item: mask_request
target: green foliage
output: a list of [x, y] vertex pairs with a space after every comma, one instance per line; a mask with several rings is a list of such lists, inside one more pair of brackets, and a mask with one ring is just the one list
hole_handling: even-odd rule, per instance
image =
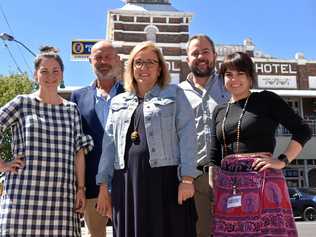
[[26, 74], [12, 74], [14, 75], [5, 76], [1, 76], [0, 74], [0, 106], [2, 106], [19, 94], [26, 94], [31, 92], [32, 90], [32, 83], [28, 78]]
[[[27, 94], [31, 92], [32, 90], [32, 83], [28, 78], [26, 74], [12, 74], [14, 75], [5, 76], [1, 76], [0, 74], [0, 106], [4, 105], [11, 100], [16, 96], [19, 94]], [[8, 160], [12, 159], [11, 148], [11, 133], [10, 129], [7, 129], [2, 135], [1, 133], [2, 139], [0, 146], [0, 159], [7, 160]]]
[[12, 159], [11, 146], [11, 144], [12, 138], [10, 129], [7, 129], [2, 135], [2, 140], [0, 146], [0, 159], [7, 161]]

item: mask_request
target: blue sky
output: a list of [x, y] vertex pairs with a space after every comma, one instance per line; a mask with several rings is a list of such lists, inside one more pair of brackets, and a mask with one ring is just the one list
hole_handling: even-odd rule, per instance
[[[246, 37], [251, 37], [257, 49], [278, 58], [287, 59], [294, 59], [295, 52], [303, 52], [308, 60], [316, 60], [316, 32], [315, 28], [316, 18], [316, 0], [266, 0], [262, 1], [250, 0], [223, 0], [219, 1], [207, 0], [171, 0], [173, 6], [179, 10], [194, 13], [189, 34], [204, 33], [212, 37], [216, 43], [225, 44], [241, 44]], [[2, 14], [0, 14], [0, 32], [7, 32], [36, 52], [41, 45], [48, 44], [58, 47], [65, 64], [64, 78], [66, 86], [83, 86], [89, 84], [94, 78], [88, 62], [77, 62], [71, 61], [71, 40], [76, 39], [98, 39], [105, 38], [107, 10], [123, 7], [124, 3], [120, 0], [91, 0], [87, 1], [79, 0], [53, 0], [49, 1], [37, 0], [0, 0], [0, 4], [6, 16], [11, 28], [7, 24]], [[33, 58], [30, 54], [13, 42], [7, 42], [21, 69], [31, 75], [33, 68]], [[1, 39], [0, 41], [0, 74], [5, 75], [17, 72], [16, 67]]]

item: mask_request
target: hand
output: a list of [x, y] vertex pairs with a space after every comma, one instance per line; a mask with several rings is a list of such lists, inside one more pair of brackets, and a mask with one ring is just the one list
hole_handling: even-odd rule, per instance
[[16, 174], [18, 170], [23, 168], [25, 164], [25, 163], [22, 159], [24, 158], [22, 157], [17, 157], [17, 158], [9, 162], [6, 162], [2, 160], [0, 160], [0, 172], [11, 172]]
[[97, 208], [96, 206], [97, 211], [101, 216], [110, 218], [111, 220], [112, 218], [112, 208], [111, 197], [108, 191], [108, 189], [106, 185], [102, 185], [101, 184], [100, 189], [97, 202]]
[[193, 183], [189, 184], [190, 183], [183, 183], [181, 182], [178, 187], [178, 204], [182, 205], [183, 201], [184, 201], [192, 197], [193, 197], [195, 190], [194, 192], [194, 187]]
[[76, 194], [75, 211], [76, 212], [82, 215], [83, 215], [85, 207], [86, 201], [85, 195], [85, 191], [83, 189], [79, 189]]
[[259, 172], [260, 172], [269, 168], [276, 169], [282, 169], [286, 166], [284, 162], [276, 159], [274, 159], [269, 155], [259, 155], [263, 157], [258, 158], [253, 162], [252, 167], [255, 170]]

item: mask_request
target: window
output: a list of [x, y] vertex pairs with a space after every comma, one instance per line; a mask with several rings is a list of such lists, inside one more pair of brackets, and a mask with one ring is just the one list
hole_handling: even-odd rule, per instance
[[150, 25], [145, 28], [146, 35], [146, 39], [149, 41], [156, 42], [156, 35], [158, 31], [159, 31], [157, 27], [153, 25]]

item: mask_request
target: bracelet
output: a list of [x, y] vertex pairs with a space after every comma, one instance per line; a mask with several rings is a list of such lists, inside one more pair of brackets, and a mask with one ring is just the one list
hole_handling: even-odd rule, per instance
[[181, 183], [188, 184], [193, 184], [193, 181], [187, 180], [182, 180]]
[[78, 186], [77, 189], [77, 191], [84, 191], [85, 192], [86, 191], [86, 187], [84, 186]]

